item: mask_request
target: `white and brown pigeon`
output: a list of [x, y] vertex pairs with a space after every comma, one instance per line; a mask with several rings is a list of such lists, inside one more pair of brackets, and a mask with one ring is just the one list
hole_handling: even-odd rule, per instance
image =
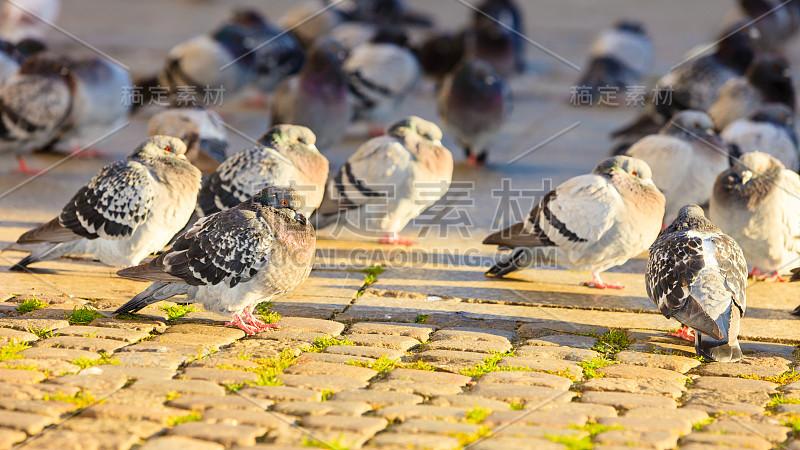
[[364, 236], [371, 236], [375, 233], [385, 234], [382, 243], [408, 245], [415, 241], [399, 237], [398, 233], [413, 219], [441, 198], [449, 188], [453, 172], [453, 161], [451, 152], [441, 144], [441, 130], [434, 124], [413, 115], [394, 124], [388, 130], [386, 136], [373, 138], [362, 145], [335, 174], [328, 184], [323, 201], [312, 220], [318, 230], [335, 223], [346, 226]]
[[795, 128], [795, 122], [794, 113], [785, 105], [778, 103], [770, 103], [758, 110], [748, 118], [739, 119], [731, 123], [720, 133], [720, 137], [729, 145], [735, 145], [742, 154], [750, 152], [759, 151], [766, 153], [776, 158], [787, 168], [796, 171], [800, 166], [800, 148], [798, 148], [798, 138]]
[[16, 242], [20, 244], [40, 244], [26, 257], [15, 265], [11, 270], [25, 270], [28, 265], [41, 261], [54, 259], [66, 254], [89, 254], [108, 265], [122, 267], [137, 264], [148, 255], [161, 249], [188, 221], [193, 211], [200, 185], [201, 172], [185, 160], [186, 147], [180, 139], [168, 136], [153, 136], [144, 141], [125, 159], [106, 166], [73, 196], [58, 216], [49, 222], [25, 233]]
[[775, 158], [765, 153], [752, 152], [745, 154], [728, 170], [720, 174], [716, 180], [710, 204], [709, 217], [721, 230], [733, 238], [740, 246], [752, 270], [749, 274], [755, 278], [759, 277], [766, 281], [783, 281], [780, 274], [789, 272], [800, 260], [800, 175], [786, 168]]
[[201, 219], [186, 233], [178, 238], [172, 246], [154, 260], [116, 272], [123, 278], [152, 282], [148, 288], [116, 310], [115, 314], [138, 311], [149, 304], [175, 296], [186, 294], [190, 300], [202, 303], [207, 311], [234, 316], [230, 323], [251, 335], [270, 328], [275, 324], [265, 324], [252, 315], [252, 310], [259, 303], [290, 292], [306, 280], [312, 268], [315, 249], [315, 231], [300, 211], [303, 207], [303, 198], [291, 189], [268, 187], [250, 199], [233, 208]]
[[628, 87], [637, 85], [646, 74], [650, 73], [653, 63], [653, 43], [641, 23], [629, 20], [622, 20], [611, 28], [603, 30], [593, 42], [589, 52], [589, 60], [586, 71], [582, 74], [578, 84], [581, 88], [589, 88], [593, 94], [600, 92], [599, 88], [605, 88], [625, 91]]
[[747, 264], [742, 251], [734, 239], [724, 233], [704, 216], [703, 209], [696, 205], [687, 205], [682, 208], [674, 222], [664, 230], [651, 247], [645, 279], [648, 295], [666, 318], [673, 318], [683, 324], [682, 334], [687, 338], [692, 334], [684, 330], [689, 328], [694, 330], [694, 342], [697, 355], [720, 362], [735, 362], [743, 357], [738, 341], [740, 321], [746, 310], [746, 294]]
[[[583, 285], [602, 289], [609, 288], [622, 289], [622, 285], [602, 281], [600, 273], [644, 252], [656, 238], [661, 228], [665, 199], [651, 179], [651, 170], [644, 161], [625, 156], [615, 156], [600, 163], [591, 173], [571, 178], [544, 196], [526, 220], [488, 236], [482, 243], [512, 249], [511, 253], [497, 262], [485, 275], [491, 277], [502, 277], [514, 271], [539, 263], [555, 264], [573, 270], [591, 272], [593, 280]], [[555, 249], [555, 252], [536, 252], [541, 247]]]
[[689, 110], [678, 113], [658, 134], [646, 136], [635, 143], [626, 151], [627, 155], [645, 161], [653, 170], [653, 181], [666, 198], [666, 211], [665, 222], [671, 221], [677, 214], [680, 208], [687, 204], [704, 204], [709, 201], [716, 176], [729, 167], [729, 150], [714, 131], [711, 119], [704, 112]]
[[204, 184], [199, 194], [196, 214], [201, 217], [231, 208], [247, 200], [267, 186], [290, 187], [304, 198], [303, 214], [308, 218], [322, 201], [329, 170], [328, 160], [320, 153], [315, 144], [315, 136], [308, 128], [294, 125], [278, 125], [273, 127], [260, 139], [261, 145], [257, 145], [235, 154], [226, 160]]
[[205, 174], [213, 174], [219, 165], [228, 157], [229, 147], [226, 130], [221, 117], [215, 111], [201, 107], [177, 107], [162, 111], [152, 116], [148, 123], [148, 136], [161, 135], [175, 136], [183, 140], [187, 147], [186, 158]]

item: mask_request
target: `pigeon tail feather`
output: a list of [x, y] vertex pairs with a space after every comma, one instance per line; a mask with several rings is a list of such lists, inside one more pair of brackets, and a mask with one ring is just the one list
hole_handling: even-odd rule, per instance
[[189, 286], [187, 285], [164, 283], [155, 282], [142, 292], [138, 294], [132, 299], [114, 311], [114, 315], [136, 312], [153, 303], [170, 298], [176, 295], [188, 294]]
[[743, 355], [737, 339], [734, 336], [732, 340], [717, 340], [703, 335], [699, 332], [695, 331], [695, 347], [697, 354], [705, 358], [720, 362], [736, 362], [742, 359]]
[[55, 259], [71, 252], [76, 246], [78, 242], [70, 242], [66, 243], [54, 243], [40, 244], [28, 255], [9, 269], [12, 271], [25, 271], [28, 265], [42, 261]]

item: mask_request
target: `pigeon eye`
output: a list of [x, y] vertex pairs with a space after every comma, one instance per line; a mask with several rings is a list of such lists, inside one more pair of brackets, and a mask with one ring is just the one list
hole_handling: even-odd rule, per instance
[[634, 171], [630, 173], [634, 176], [638, 176], [638, 172], [636, 171]]
[[700, 124], [695, 122], [694, 127], [696, 130], [700, 130], [702, 128]]
[[171, 152], [172, 150], [170, 146], [166, 146], [164, 150], [167, 152]]
[[284, 206], [288, 206], [288, 204], [287, 199], [286, 201], [285, 199], [281, 201], [281, 205]]

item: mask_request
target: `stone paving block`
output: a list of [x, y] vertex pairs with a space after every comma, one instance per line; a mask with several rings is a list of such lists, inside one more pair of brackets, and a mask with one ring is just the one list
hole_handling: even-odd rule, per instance
[[327, 353], [304, 353], [297, 359], [296, 363], [305, 362], [321, 362], [339, 364], [347, 365], [351, 361], [358, 361], [371, 363], [377, 361], [373, 358], [362, 357]]
[[259, 364], [253, 361], [245, 359], [241, 359], [237, 356], [224, 356], [223, 350], [211, 355], [208, 357], [195, 360], [186, 365], [189, 367], [208, 368], [233, 368], [241, 370], [252, 369], [258, 368]]
[[207, 325], [224, 326], [225, 323], [230, 321], [230, 316], [223, 315], [216, 313], [207, 311], [195, 310], [197, 311], [192, 311], [181, 317], [174, 320], [177, 324], [200, 324]]
[[137, 450], [169, 450], [180, 449], [203, 450], [223, 450], [225, 447], [221, 444], [199, 440], [181, 436], [163, 436], [148, 440], [141, 446]]
[[184, 371], [181, 377], [187, 379], [204, 380], [223, 385], [226, 384], [234, 384], [258, 381], [258, 376], [254, 373], [240, 370], [211, 368], [191, 367], [187, 367]]
[[239, 391], [239, 394], [248, 397], [252, 397], [266, 399], [276, 401], [320, 401], [322, 397], [321, 393], [313, 390], [284, 386], [246, 386]]
[[78, 374], [73, 375], [66, 375], [52, 379], [50, 382], [54, 384], [72, 386], [88, 391], [96, 397], [104, 397], [122, 388], [127, 383], [127, 378], [119, 376], [100, 374], [88, 374], [84, 375]]
[[[121, 389], [104, 398], [104, 403], [128, 406], [135, 406], [143, 408], [158, 408], [162, 407], [167, 396], [161, 393], [149, 391]], [[173, 396], [181, 394], [174, 393]]]
[[692, 398], [685, 401], [683, 405], [685, 407], [702, 410], [711, 415], [735, 413], [734, 414], [752, 415], [761, 414], [764, 410], [763, 406], [759, 406], [741, 402], [727, 402], [723, 401], [707, 400], [696, 398]]
[[127, 433], [130, 433], [142, 439], [148, 438], [163, 431], [164, 425], [150, 421], [136, 420], [123, 420], [105, 419], [85, 418], [78, 416], [62, 422], [59, 425], [59, 429], [74, 431], [87, 435], [98, 433], [117, 433], [123, 430]]
[[495, 411], [485, 418], [481, 424], [493, 428], [510, 424], [533, 426], [562, 427], [566, 427], [575, 426], [580, 427], [586, 424], [589, 418], [586, 415], [578, 413], [553, 413], [533, 411], [515, 410], [510, 410], [506, 411]]
[[14, 359], [12, 360], [8, 360], [1, 363], [4, 367], [12, 369], [17, 368], [33, 368], [43, 372], [48, 373], [52, 376], [59, 376], [59, 375], [76, 373], [81, 370], [79, 366], [62, 360], [54, 359]]
[[728, 417], [721, 417], [714, 422], [707, 425], [703, 428], [703, 432], [714, 432], [729, 435], [747, 435], [758, 436], [776, 443], [784, 442], [788, 436], [792, 431], [790, 427], [782, 426], [777, 424], [757, 423], [750, 421], [743, 417], [730, 416]]
[[575, 413], [585, 415], [591, 420], [595, 421], [602, 417], [613, 417], [617, 416], [616, 409], [612, 406], [579, 402], [569, 402], [571, 403], [550, 404], [542, 406], [539, 410], [543, 412], [548, 412], [553, 414], [568, 413]]
[[608, 392], [591, 391], [583, 393], [580, 402], [603, 404], [626, 410], [641, 407], [676, 408], [677, 406], [673, 399], [663, 396], [639, 394], [616, 392]]
[[[221, 350], [219, 354], [238, 358], [242, 354], [246, 357], [266, 359], [273, 358], [279, 355], [281, 351], [288, 349], [292, 349], [295, 355], [299, 355], [301, 351], [297, 350], [298, 346], [287, 345], [288, 343], [273, 340], [255, 338], [250, 338], [237, 341]], [[304, 347], [308, 345], [304, 343], [300, 346]]]
[[352, 325], [349, 330], [350, 333], [359, 334], [377, 334], [386, 335], [407, 336], [415, 339], [420, 342], [424, 342], [428, 340], [431, 334], [437, 327], [425, 324], [409, 323], [408, 324], [394, 323], [360, 322]]
[[567, 374], [574, 379], [578, 379], [582, 378], [583, 369], [578, 364], [572, 361], [564, 360], [523, 357], [504, 357], [499, 361], [498, 366], [505, 367], [521, 367], [530, 369], [536, 371], [564, 373]]
[[417, 382], [398, 380], [380, 380], [372, 383], [369, 387], [370, 390], [391, 391], [422, 395], [424, 397], [429, 397], [441, 395], [454, 395], [462, 393], [462, 389], [459, 385], [440, 383]]
[[639, 365], [670, 370], [682, 373], [685, 373], [694, 368], [701, 365], [701, 362], [695, 359], [677, 355], [666, 355], [627, 351], [623, 351], [616, 354], [615, 357], [620, 363], [632, 365]]
[[9, 328], [0, 328], [0, 344], [4, 344], [8, 342], [20, 342], [31, 343], [39, 340], [39, 337], [35, 334], [25, 331], [17, 330]]
[[778, 386], [777, 389], [779, 391], [785, 392], [789, 391], [793, 391], [800, 390], [800, 380], [795, 382], [784, 385]]
[[580, 387], [581, 391], [598, 391], [635, 393], [655, 395], [666, 395], [678, 400], [686, 389], [684, 385], [678, 381], [645, 379], [634, 379], [612, 378], [605, 377], [590, 379], [582, 383]]
[[800, 415], [800, 404], [780, 404], [775, 406], [775, 412], [779, 414], [784, 414], [782, 413], [791, 414], [795, 414]]
[[355, 304], [342, 313], [335, 314], [334, 319], [337, 321], [346, 323], [373, 322], [377, 322], [392, 321], [410, 323], [416, 320], [418, 313], [417, 311], [397, 308], [389, 308], [385, 307], [377, 308], [373, 306]]
[[27, 359], [55, 359], [65, 361], [73, 361], [79, 358], [84, 358], [93, 361], [101, 358], [101, 355], [97, 353], [89, 351], [63, 348], [37, 347], [33, 347], [24, 350], [18, 354]]
[[306, 346], [313, 343], [316, 339], [328, 336], [324, 333], [316, 332], [310, 332], [290, 330], [286, 330], [282, 331], [272, 331], [259, 333], [249, 338], [248, 340], [257, 340], [276, 341], [290, 343], [295, 343], [299, 346]]
[[642, 407], [626, 411], [624, 417], [633, 417], [655, 419], [683, 419], [689, 421], [692, 425], [707, 420], [709, 416], [705, 411], [685, 407], [681, 407], [676, 409], [669, 409], [646, 407]]
[[[171, 332], [172, 328], [168, 328], [166, 332], [156, 337], [151, 341], [160, 344], [170, 344], [176, 346], [184, 346], [188, 352], [193, 349], [195, 357], [203, 356], [209, 352], [218, 350], [221, 347], [231, 344], [236, 341], [231, 336], [223, 335], [215, 335], [193, 334], [178, 332]], [[185, 324], [188, 325], [197, 325], [195, 324]]]
[[517, 403], [524, 403], [544, 401], [549, 400], [555, 402], [569, 402], [576, 394], [572, 392], [538, 386], [529, 386], [479, 382], [468, 394], [481, 397], [491, 398], [503, 401]]
[[593, 332], [599, 335], [607, 333], [611, 330], [605, 327], [568, 322], [546, 320], [548, 321], [525, 323], [521, 325], [517, 332], [522, 339], [537, 338], [543, 336], [552, 335], [554, 331], [559, 332], [566, 332], [572, 334], [588, 334]]
[[0, 410], [12, 411], [42, 415], [56, 418], [68, 412], [75, 410], [76, 406], [70, 403], [58, 401], [30, 400], [26, 399], [0, 398]]
[[353, 391], [345, 391], [334, 394], [331, 398], [331, 400], [353, 402], [363, 402], [368, 404], [373, 408], [381, 408], [386, 406], [402, 404], [421, 404], [424, 398], [418, 395], [398, 392], [366, 390], [355, 390]]
[[348, 365], [319, 362], [309, 362], [295, 363], [284, 370], [284, 374], [313, 375], [337, 375], [351, 378], [361, 381], [366, 381], [374, 377], [378, 372], [370, 368]]
[[319, 391], [330, 391], [335, 392], [365, 388], [368, 384], [367, 382], [339, 375], [301, 375], [283, 374], [278, 376], [284, 386], [294, 387]]
[[112, 364], [94, 366], [86, 370], [92, 369], [92, 373], [99, 373], [112, 376], [121, 376], [130, 379], [171, 379], [175, 374], [174, 370], [156, 367], [142, 367], [126, 365]]
[[131, 433], [120, 432], [114, 433], [83, 433], [76, 431], [56, 429], [44, 433], [25, 445], [25, 450], [79, 449], [127, 449], [134, 445], [140, 438]]
[[[363, 444], [372, 436], [359, 433], [355, 433], [337, 430], [333, 431], [315, 430], [314, 435], [312, 439], [321, 442], [335, 442], [340, 448], [361, 448]], [[291, 427], [270, 431], [264, 439], [264, 441], [273, 443], [280, 450], [302, 443], [304, 439], [309, 439], [307, 432], [295, 427]]]
[[688, 434], [692, 431], [692, 424], [688, 420], [677, 418], [666, 418], [662, 417], [655, 420], [652, 418], [632, 417], [624, 416], [625, 417], [602, 418], [598, 419], [599, 424], [611, 427], [620, 427], [626, 430], [668, 432], [678, 436], [682, 436]]
[[68, 396], [72, 396], [81, 390], [77, 387], [46, 383], [34, 384], [4, 383], [0, 383], [0, 398], [31, 399], [41, 399], [46, 395], [55, 395], [61, 393]]
[[149, 331], [122, 328], [118, 328], [95, 326], [80, 326], [74, 325], [58, 329], [59, 336], [70, 336], [87, 337], [109, 339], [118, 340], [129, 343], [138, 341], [150, 337]]
[[391, 422], [401, 422], [412, 418], [432, 420], [438, 420], [459, 421], [465, 418], [469, 409], [461, 407], [449, 407], [429, 405], [394, 405], [379, 409], [376, 413], [377, 416], [382, 417]]
[[404, 352], [398, 350], [386, 348], [379, 348], [366, 346], [350, 345], [334, 345], [326, 348], [324, 353], [362, 357], [377, 359], [383, 357], [394, 360], [400, 359], [404, 356]]
[[488, 355], [479, 353], [444, 350], [430, 350], [421, 352], [413, 356], [413, 360], [426, 362], [435, 367], [452, 372], [458, 372], [463, 369], [472, 367], [483, 362]]
[[695, 432], [680, 438], [680, 443], [681, 447], [691, 445], [702, 445], [707, 448], [711, 446], [724, 447], [746, 448], [757, 450], [766, 450], [772, 448], [772, 444], [767, 440], [757, 436], [731, 435], [726, 435], [717, 433], [699, 432]]
[[49, 416], [14, 411], [0, 410], [0, 427], [24, 432], [29, 435], [37, 434], [42, 431], [44, 427], [56, 422], [57, 418]]
[[525, 345], [515, 350], [515, 355], [518, 357], [576, 361], [578, 362], [601, 356], [600, 353], [590, 350], [577, 348], [557, 346], [537, 346]]
[[676, 381], [682, 383], [689, 379], [687, 376], [675, 371], [652, 367], [624, 364], [615, 364], [597, 369], [597, 373], [601, 373], [610, 378], [641, 379]]
[[492, 436], [499, 438], [518, 438], [547, 440], [548, 437], [565, 437], [578, 440], [590, 435], [585, 431], [568, 428], [537, 426], [512, 424], [498, 429]]
[[351, 432], [371, 436], [384, 429], [387, 425], [387, 421], [383, 418], [362, 416], [358, 417], [338, 416], [308, 416], [302, 419], [301, 424], [304, 428], [314, 430]]
[[295, 423], [296, 419], [274, 411], [253, 411], [229, 409], [209, 409], [203, 413], [202, 418], [204, 422], [215, 423], [227, 423], [233, 425], [238, 425], [240, 424], [253, 426], [269, 430], [289, 427]]
[[[690, 389], [684, 394], [683, 400], [685, 404], [691, 404], [701, 402], [711, 405], [716, 404], [740, 404], [749, 405], [760, 408], [764, 408], [770, 400], [770, 395], [764, 392], [743, 390], [726, 392], [721, 390], [712, 390]], [[730, 410], [734, 411], [743, 412], [735, 409]]]
[[452, 384], [458, 386], [464, 386], [471, 381], [471, 377], [455, 374], [443, 372], [437, 372], [421, 370], [400, 368], [396, 368], [386, 373], [385, 378], [389, 380], [398, 380], [442, 384]]
[[[130, 366], [159, 368], [168, 370], [175, 372], [179, 366], [190, 358], [188, 355], [183, 354], [169, 353], [166, 349], [162, 352], [148, 351], [124, 351], [127, 349], [123, 347], [122, 351], [115, 353], [114, 357], [119, 361], [121, 366]], [[95, 355], [99, 358], [100, 355]]]
[[70, 326], [69, 325], [68, 321], [63, 319], [34, 318], [30, 317], [15, 317], [13, 318], [0, 318], [0, 327], [6, 328], [11, 328], [17, 330], [29, 332], [33, 330], [56, 330]]
[[525, 385], [549, 387], [554, 389], [567, 390], [572, 386], [573, 382], [571, 379], [547, 373], [528, 371], [502, 371], [487, 373], [480, 378], [481, 382]]
[[779, 375], [786, 370], [782, 368], [777, 368], [743, 364], [735, 364], [711, 362], [697, 368], [694, 373], [703, 376], [734, 377], [746, 376], [771, 377]]
[[479, 432], [479, 426], [475, 424], [452, 422], [436, 420], [414, 419], [409, 419], [398, 425], [392, 427], [392, 432], [411, 434], [425, 433], [430, 434], [441, 434], [445, 435], [454, 434], [473, 434]]
[[461, 314], [451, 313], [444, 313], [432, 312], [425, 321], [425, 325], [433, 325], [442, 328], [479, 328], [493, 330], [504, 330], [512, 332], [517, 329], [519, 323], [513, 320], [495, 319], [482, 319], [472, 318]]
[[139, 311], [138, 315], [143, 317], [134, 320], [120, 319], [104, 317], [93, 320], [89, 325], [108, 328], [117, 328], [145, 332], [149, 334], [154, 332], [163, 333], [167, 327], [165, 320], [156, 318], [150, 319], [143, 316], [142, 312], [156, 311], [166, 319], [166, 313], [155, 308], [148, 307]]
[[563, 444], [553, 442], [545, 439], [527, 438], [498, 437], [480, 441], [471, 446], [470, 449], [481, 450], [495, 450], [501, 448], [511, 450], [524, 450], [532, 448], [544, 450], [562, 450], [565, 448]]
[[5, 383], [37, 383], [45, 379], [46, 375], [44, 373], [32, 370], [0, 368], [0, 382]]
[[413, 338], [406, 336], [387, 335], [367, 334], [348, 334], [347, 336], [350, 341], [357, 345], [377, 347], [398, 350], [404, 352], [419, 345], [419, 341]]
[[160, 406], [128, 405], [103, 402], [95, 404], [81, 411], [80, 417], [84, 418], [141, 421], [149, 421], [159, 423], [164, 423], [171, 417], [186, 415], [186, 411], [182, 409]]
[[[211, 343], [207, 343], [205, 338], [200, 336], [175, 333], [170, 336], [176, 336], [182, 339], [183, 342], [166, 342], [166, 339], [162, 339], [165, 335], [158, 336], [153, 340], [141, 342], [123, 347], [119, 349], [118, 353], [132, 352], [139, 353], [145, 353], [168, 354], [173, 358], [183, 357], [181, 363], [191, 358], [197, 358], [205, 356], [209, 354], [211, 350], [216, 350], [216, 347]], [[185, 336], [191, 336], [187, 340]], [[144, 364], [135, 364], [138, 365], [146, 365]]]
[[272, 408], [273, 411], [280, 412], [287, 415], [300, 417], [311, 415], [337, 415], [360, 416], [373, 408], [364, 402], [328, 400], [324, 402], [312, 402], [304, 401], [296, 402], [290, 401], [277, 403]]
[[10, 449], [15, 444], [24, 440], [27, 436], [24, 432], [16, 430], [4, 428], [0, 428], [0, 449]]
[[777, 383], [760, 380], [728, 377], [717, 377], [705, 376], [700, 378], [693, 384], [692, 389], [707, 390], [738, 391], [755, 391], [759, 392], [772, 393], [776, 392]]
[[411, 449], [440, 450], [451, 450], [460, 446], [459, 440], [453, 437], [430, 434], [410, 434], [389, 432], [379, 434], [371, 439], [368, 444], [371, 447], [375, 447], [393, 449]]
[[118, 340], [85, 337], [67, 336], [57, 336], [42, 340], [37, 343], [37, 347], [49, 347], [62, 349], [71, 349], [84, 350], [94, 352], [111, 353], [120, 348], [126, 345], [126, 343]]
[[478, 408], [488, 409], [490, 411], [498, 411], [509, 410], [511, 404], [497, 400], [479, 397], [463, 395], [443, 395], [432, 398], [429, 403], [435, 406], [445, 406], [460, 407], [469, 409]]
[[215, 338], [224, 339], [228, 344], [245, 336], [245, 332], [237, 328], [190, 323], [184, 324], [177, 324], [169, 327], [164, 334], [177, 334], [200, 335], [210, 338]]
[[278, 330], [287, 331], [299, 331], [321, 333], [331, 336], [337, 336], [341, 334], [344, 329], [344, 324], [335, 321], [315, 319], [302, 317], [282, 317], [276, 324]]
[[442, 329], [434, 333], [430, 340], [434, 341], [458, 339], [465, 340], [496, 342], [502, 342], [509, 343], [517, 340], [518, 336], [514, 332], [500, 329], [495, 330], [484, 328], [459, 327], [453, 328]]
[[216, 442], [226, 446], [240, 445], [251, 446], [255, 444], [255, 439], [265, 434], [266, 430], [262, 428], [245, 425], [233, 425], [222, 423], [190, 422], [181, 424], [166, 431], [168, 435], [182, 436], [200, 440]]
[[335, 313], [343, 311], [346, 305], [339, 305], [325, 304], [319, 305], [305, 304], [301, 305], [297, 304], [286, 303], [279, 301], [272, 305], [271, 310], [283, 316], [292, 317], [301, 317], [325, 320], [331, 319]]
[[167, 380], [151, 379], [140, 379], [133, 383], [128, 389], [135, 390], [151, 391], [166, 394], [173, 392], [184, 394], [217, 395], [224, 395], [226, 391], [222, 387], [209, 381], [201, 380], [185, 380], [171, 379]]
[[168, 402], [168, 405], [173, 407], [178, 408], [196, 411], [204, 411], [211, 408], [218, 409], [226, 409], [256, 411], [261, 411], [267, 409], [274, 401], [251, 396], [229, 395], [222, 396], [216, 395], [181, 395], [181, 396]]
[[662, 450], [674, 448], [677, 442], [678, 436], [670, 432], [658, 431], [611, 430], [599, 434], [594, 437], [593, 443], [603, 445], [622, 445], [626, 446], [630, 443], [635, 443], [640, 446]]
[[484, 353], [505, 353], [512, 349], [511, 344], [505, 341], [471, 340], [463, 339], [449, 339], [445, 340], [440, 340], [432, 341], [424, 346], [424, 350], [443, 350], [464, 351]]
[[564, 346], [585, 349], [589, 349], [595, 345], [598, 339], [589, 336], [573, 335], [557, 334], [555, 335], [551, 335], [543, 336], [539, 338], [526, 341], [525, 344], [529, 346]]

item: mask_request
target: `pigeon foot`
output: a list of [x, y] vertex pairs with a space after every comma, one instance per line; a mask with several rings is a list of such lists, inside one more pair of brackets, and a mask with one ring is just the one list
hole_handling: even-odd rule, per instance
[[692, 342], [696, 341], [695, 340], [695, 335], [694, 331], [687, 326], [683, 325], [678, 331], [674, 332], [668, 332], [668, 335]]

